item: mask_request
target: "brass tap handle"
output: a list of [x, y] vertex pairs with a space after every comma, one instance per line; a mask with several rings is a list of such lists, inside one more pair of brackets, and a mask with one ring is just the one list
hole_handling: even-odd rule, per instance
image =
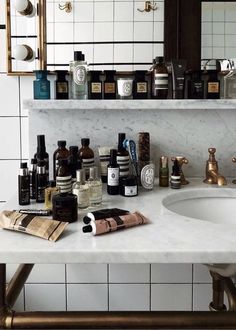
[[[236, 157], [233, 157], [232, 160], [233, 163], [236, 163]], [[236, 184], [236, 179], [235, 179], [231, 182], [234, 184]]]
[[208, 161], [212, 162], [216, 162], [215, 156], [216, 150], [216, 148], [208, 148], [209, 156], [209, 160]]
[[189, 184], [189, 181], [187, 180], [186, 179], [183, 172], [182, 167], [183, 164], [188, 164], [189, 162], [187, 158], [182, 156], [179, 156], [175, 157], [171, 157], [171, 159], [174, 163], [175, 160], [177, 160], [179, 165], [180, 171], [181, 181], [181, 185], [185, 185]]

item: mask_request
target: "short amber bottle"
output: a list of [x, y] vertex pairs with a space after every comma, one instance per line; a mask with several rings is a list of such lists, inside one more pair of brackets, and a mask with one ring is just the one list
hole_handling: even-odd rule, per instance
[[55, 151], [53, 155], [53, 177], [55, 181], [56, 179], [56, 173], [58, 169], [59, 165], [59, 159], [64, 159], [68, 158], [69, 154], [69, 150], [66, 147], [66, 142], [65, 140], [61, 140], [57, 142], [58, 146], [58, 147]]
[[82, 161], [82, 166], [85, 170], [86, 180], [88, 179], [89, 175], [89, 168], [94, 166], [94, 154], [93, 150], [89, 147], [90, 141], [90, 139], [88, 138], [82, 138], [81, 141], [81, 147], [79, 150], [79, 156]]

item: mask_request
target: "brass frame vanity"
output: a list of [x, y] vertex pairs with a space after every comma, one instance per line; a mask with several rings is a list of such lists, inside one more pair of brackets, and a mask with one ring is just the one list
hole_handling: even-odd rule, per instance
[[[21, 264], [6, 289], [6, 264], [0, 264], [0, 329], [155, 329], [159, 328], [164, 329], [225, 329], [236, 329], [236, 289], [231, 279], [223, 277], [215, 273], [211, 273], [213, 282], [213, 298], [210, 304], [211, 312], [115, 312], [21, 312], [14, 312], [12, 308], [33, 267], [33, 264]], [[227, 295], [229, 303], [229, 311], [227, 311], [224, 302], [224, 291]]]

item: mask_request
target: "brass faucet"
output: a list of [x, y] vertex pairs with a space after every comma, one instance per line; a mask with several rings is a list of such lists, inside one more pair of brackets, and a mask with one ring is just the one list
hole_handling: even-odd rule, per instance
[[203, 181], [204, 183], [213, 184], [218, 184], [219, 186], [226, 185], [227, 183], [226, 178], [220, 174], [219, 175], [218, 168], [218, 163], [215, 158], [215, 154], [216, 150], [215, 148], [209, 148], [208, 150], [209, 154], [209, 158], [206, 163], [206, 177], [204, 181]]
[[180, 171], [181, 181], [181, 185], [185, 185], [189, 184], [189, 181], [187, 180], [186, 179], [183, 172], [182, 168], [183, 164], [188, 164], [189, 162], [187, 158], [186, 157], [178, 156], [176, 157], [171, 157], [171, 159], [174, 163], [175, 160], [177, 160], [179, 165]]

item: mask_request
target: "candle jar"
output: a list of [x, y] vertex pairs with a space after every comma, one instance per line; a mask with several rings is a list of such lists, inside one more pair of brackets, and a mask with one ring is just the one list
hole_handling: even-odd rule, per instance
[[133, 79], [129, 77], [121, 77], [117, 78], [117, 85], [118, 99], [133, 99], [133, 93], [132, 95], [133, 89]]
[[34, 95], [34, 99], [50, 99], [50, 82], [47, 78], [48, 71], [46, 70], [37, 70], [35, 71], [36, 79], [33, 83]]

